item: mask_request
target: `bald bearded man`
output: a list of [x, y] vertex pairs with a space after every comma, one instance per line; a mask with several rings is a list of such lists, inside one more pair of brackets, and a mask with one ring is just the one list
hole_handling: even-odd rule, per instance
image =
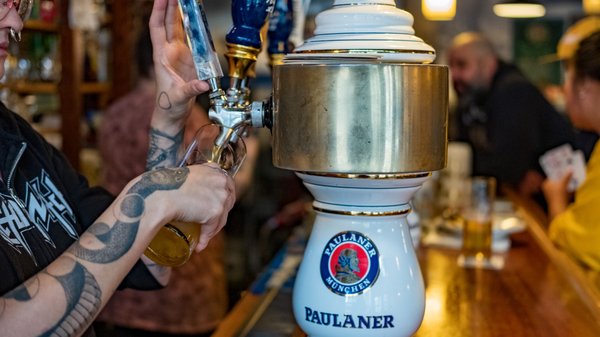
[[495, 176], [501, 183], [514, 187], [523, 196], [541, 196], [540, 187], [543, 180], [543, 175], [537, 159], [548, 150], [565, 143], [574, 143], [574, 131], [568, 120], [557, 112], [541, 93], [515, 66], [500, 60], [491, 42], [482, 34], [474, 32], [464, 32], [454, 38], [448, 53], [452, 81], [459, 101], [453, 125], [455, 133], [451, 138], [469, 143], [473, 150], [473, 175]]

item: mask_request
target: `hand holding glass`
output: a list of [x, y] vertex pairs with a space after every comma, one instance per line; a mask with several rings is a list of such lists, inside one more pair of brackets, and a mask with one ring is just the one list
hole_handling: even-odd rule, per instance
[[[215, 124], [209, 124], [200, 128], [196, 133], [193, 141], [187, 149], [179, 166], [210, 163], [216, 163], [228, 174], [233, 177], [241, 166], [246, 154], [245, 144], [241, 136], [234, 132], [224, 146], [218, 146], [216, 142], [222, 133], [223, 127]], [[145, 251], [145, 255], [160, 265], [175, 267], [182, 265], [188, 260], [197, 244], [201, 233], [201, 224], [177, 221], [173, 221], [160, 229]]]

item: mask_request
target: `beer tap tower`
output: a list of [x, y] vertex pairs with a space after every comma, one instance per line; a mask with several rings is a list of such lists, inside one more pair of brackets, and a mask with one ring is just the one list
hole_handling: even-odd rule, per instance
[[[408, 202], [433, 171], [445, 167], [447, 143], [448, 67], [431, 64], [435, 57], [435, 50], [414, 35], [412, 15], [395, 7], [394, 0], [335, 0], [332, 8], [317, 15], [315, 35], [273, 67], [273, 101], [235, 104], [236, 91], [243, 77], [231, 72], [233, 90], [224, 95], [213, 83], [211, 119], [223, 126], [223, 143], [229, 139], [229, 131], [241, 125], [266, 126], [273, 130], [273, 165], [295, 171], [313, 195], [316, 218], [294, 286], [293, 301], [294, 315], [300, 327], [311, 337], [340, 336], [410, 336], [419, 328], [424, 312], [424, 285], [405, 216], [412, 210]], [[233, 1], [234, 20], [255, 17], [264, 14], [260, 9], [251, 14], [249, 9], [272, 7], [271, 1]], [[251, 58], [243, 47], [234, 51], [230, 48], [228, 55], [242, 60], [229, 62], [234, 69], [250, 69], [244, 61]], [[232, 39], [233, 35], [250, 30], [234, 28], [227, 38], [231, 46], [245, 41]], [[258, 29], [259, 20], [251, 20]]]

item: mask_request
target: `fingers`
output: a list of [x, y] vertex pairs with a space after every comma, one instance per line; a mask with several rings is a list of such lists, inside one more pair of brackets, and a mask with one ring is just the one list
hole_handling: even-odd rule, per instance
[[197, 80], [192, 80], [182, 85], [174, 94], [176, 101], [186, 102], [195, 97], [209, 90], [209, 86], [207, 82], [195, 79]]
[[208, 243], [212, 237], [210, 237], [206, 234], [203, 231], [200, 237], [199, 242], [196, 246], [194, 250], [194, 251], [198, 253], [205, 249], [207, 247]]
[[177, 0], [155, 0], [149, 23], [151, 36], [154, 44], [169, 42], [178, 38], [183, 38], [183, 34], [181, 26], [181, 19], [178, 13], [178, 5]]
[[207, 82], [198, 80], [196, 74], [192, 58], [184, 39], [185, 35], [182, 26], [177, 0], [155, 0], [149, 24], [150, 31], [153, 47], [153, 55], [157, 85], [157, 89], [162, 100], [167, 97], [169, 104], [161, 105], [162, 110], [168, 113], [167, 117], [176, 120], [185, 117], [192, 99], [210, 89]]
[[168, 0], [155, 0], [154, 3], [149, 23], [150, 32], [152, 41], [155, 46], [159, 45], [167, 41], [167, 37], [165, 29], [165, 16], [166, 16]]
[[223, 210], [223, 214], [227, 214], [233, 207], [235, 203], [236, 198], [235, 187], [235, 183], [232, 177], [224, 170], [214, 163], [205, 163], [203, 164], [199, 165], [211, 170], [213, 175], [212, 179], [216, 181], [222, 178], [225, 179], [223, 183], [218, 181], [219, 188], [226, 193], [224, 196], [217, 198], [222, 202]]
[[224, 212], [214, 223], [210, 224], [202, 225], [201, 236], [200, 236], [198, 245], [194, 248], [196, 252], [200, 252], [206, 248], [210, 240], [218, 234], [221, 229], [225, 226], [228, 216], [228, 212]]
[[[206, 248], [210, 239], [214, 237], [225, 225], [227, 220], [229, 211], [233, 208], [235, 201], [235, 186], [233, 180], [228, 174], [215, 164], [210, 163], [208, 164], [203, 164], [204, 168], [209, 169], [210, 173], [206, 173], [209, 179], [217, 182], [217, 188], [213, 191], [213, 195], [216, 199], [215, 202], [221, 207], [211, 207], [212, 210], [219, 210], [217, 214], [215, 214], [207, 221], [202, 226], [201, 235], [198, 244], [194, 250], [198, 252]], [[218, 191], [225, 192], [224, 196]], [[224, 185], [221, 179], [225, 178]]]
[[179, 40], [183, 40], [184, 36], [182, 27], [181, 16], [179, 12], [177, 0], [169, 0], [168, 6], [166, 12], [165, 21], [165, 25], [166, 35], [167, 41]]

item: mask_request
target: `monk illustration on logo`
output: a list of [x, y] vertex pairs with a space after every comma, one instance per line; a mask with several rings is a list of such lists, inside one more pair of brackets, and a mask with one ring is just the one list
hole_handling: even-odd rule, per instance
[[359, 263], [359, 259], [355, 250], [350, 248], [345, 248], [340, 254], [338, 258], [338, 262], [335, 267], [336, 273], [335, 278], [340, 282], [346, 284], [350, 284], [358, 282], [361, 279], [354, 273], [360, 272]]

